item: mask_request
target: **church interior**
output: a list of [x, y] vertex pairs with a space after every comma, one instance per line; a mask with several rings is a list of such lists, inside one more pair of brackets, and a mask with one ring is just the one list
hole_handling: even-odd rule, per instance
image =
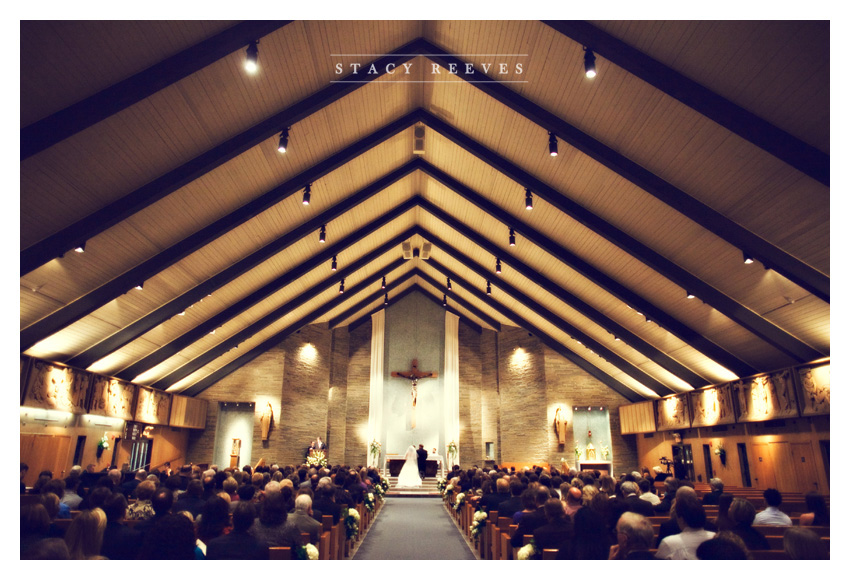
[[72, 467], [146, 469], [183, 466], [301, 465], [320, 437], [328, 465], [384, 467], [420, 443], [444, 466], [597, 470], [615, 476], [656, 466], [701, 485], [719, 477], [730, 487], [830, 494], [830, 21], [533, 21], [529, 20], [53, 21], [21, 21], [20, 306], [20, 434], [23, 483], [32, 487], [42, 469], [64, 478]]

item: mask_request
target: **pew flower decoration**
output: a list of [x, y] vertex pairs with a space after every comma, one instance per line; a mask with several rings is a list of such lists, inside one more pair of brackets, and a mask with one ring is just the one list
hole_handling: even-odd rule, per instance
[[441, 495], [445, 496], [446, 486], [447, 488], [447, 482], [446, 478], [442, 478], [437, 481], [437, 486], [438, 490], [441, 494]]
[[355, 508], [349, 508], [345, 518], [346, 538], [351, 539], [357, 535], [359, 528], [360, 515]]
[[600, 448], [603, 459], [606, 460], [608, 459], [610, 452], [608, 445], [604, 444]]
[[96, 453], [99, 459], [104, 451], [109, 449], [109, 442], [108, 437], [105, 431], [104, 434], [97, 444], [97, 451]]
[[473, 522], [470, 527], [470, 531], [473, 539], [476, 539], [482, 532], [485, 526], [486, 526], [487, 514], [485, 511], [476, 511], [473, 517]]
[[445, 488], [443, 492], [442, 493], [444, 499], [448, 497], [452, 492], [454, 488], [453, 484], [449, 483]]
[[463, 507], [465, 503], [465, 494], [463, 493], [459, 493], [456, 498], [456, 503], [455, 501], [454, 509], [459, 512]]
[[375, 483], [374, 488], [374, 495], [376, 500], [379, 501], [383, 500], [386, 492], [383, 485], [383, 480]]
[[535, 542], [533, 540], [528, 544], [519, 549], [518, 554], [518, 560], [528, 560], [533, 559], [538, 552]]
[[295, 559], [300, 560], [318, 560], [319, 556], [319, 552], [315, 545], [309, 543], [295, 549]]
[[447, 456], [446, 458], [448, 463], [451, 464], [453, 460], [457, 455], [458, 451], [458, 447], [455, 441], [453, 439], [447, 446]]
[[375, 497], [373, 493], [367, 493], [364, 497], [364, 505], [367, 510], [371, 513], [373, 513], [375, 508]]

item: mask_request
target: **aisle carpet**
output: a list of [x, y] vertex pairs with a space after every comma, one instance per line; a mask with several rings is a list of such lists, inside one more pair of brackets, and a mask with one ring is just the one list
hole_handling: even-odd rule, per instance
[[378, 517], [355, 554], [352, 560], [476, 560], [460, 532], [446, 510], [441, 499], [427, 498], [388, 497]]

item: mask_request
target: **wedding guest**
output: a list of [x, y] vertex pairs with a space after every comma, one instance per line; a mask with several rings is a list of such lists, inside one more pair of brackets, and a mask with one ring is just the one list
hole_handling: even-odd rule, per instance
[[67, 545], [71, 559], [78, 560], [94, 559], [100, 556], [104, 533], [107, 522], [105, 513], [99, 507], [89, 510], [83, 510], [72, 520], [65, 534], [64, 539]]
[[800, 526], [830, 526], [829, 510], [824, 497], [820, 494], [816, 492], [808, 492], [805, 496], [805, 500], [808, 512], [801, 514], [799, 522]]
[[792, 526], [792, 521], [790, 517], [779, 509], [782, 502], [782, 494], [777, 490], [769, 487], [763, 494], [767, 507], [756, 515], [752, 525]]
[[783, 544], [784, 550], [791, 560], [825, 560], [829, 559], [829, 552], [826, 545], [816, 533], [805, 527], [798, 527], [789, 527], [785, 532], [783, 538]]
[[729, 517], [736, 524], [731, 530], [742, 539], [749, 550], [770, 550], [769, 543], [761, 532], [751, 527], [756, 514], [753, 504], [744, 498], [735, 498], [732, 503], [729, 510]]

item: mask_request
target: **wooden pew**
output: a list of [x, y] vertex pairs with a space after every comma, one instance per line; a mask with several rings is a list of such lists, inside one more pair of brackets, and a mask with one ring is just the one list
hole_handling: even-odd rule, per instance
[[788, 560], [789, 558], [787, 554], [782, 550], [754, 550], [749, 552], [753, 560]]
[[321, 534], [318, 548], [319, 554], [319, 560], [330, 560], [330, 538], [331, 534], [330, 531], [325, 531]]
[[333, 524], [333, 515], [323, 515], [322, 520], [323, 532], [327, 532], [329, 534], [328, 541], [328, 559], [337, 559], [338, 552], [338, 548], [336, 544], [337, 536]]
[[542, 560], [555, 560], [558, 558], [559, 550], [557, 549], [544, 549], [542, 555]]
[[292, 560], [291, 548], [287, 546], [285, 547], [269, 547], [269, 560]]

